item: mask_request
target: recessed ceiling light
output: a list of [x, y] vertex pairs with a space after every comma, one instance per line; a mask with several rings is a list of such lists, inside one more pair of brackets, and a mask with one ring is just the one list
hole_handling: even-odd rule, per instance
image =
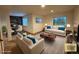
[[52, 9], [50, 12], [54, 12]]
[[46, 7], [44, 6], [46, 5], [41, 5], [42, 8]]

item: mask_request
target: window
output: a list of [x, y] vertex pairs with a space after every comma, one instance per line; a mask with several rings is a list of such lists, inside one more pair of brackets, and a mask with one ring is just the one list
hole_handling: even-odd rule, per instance
[[23, 25], [26, 26], [27, 26], [29, 21], [29, 17], [23, 17]]
[[66, 26], [66, 22], [67, 18], [66, 16], [63, 16], [55, 18], [51, 21], [53, 21], [53, 25], [62, 25]]

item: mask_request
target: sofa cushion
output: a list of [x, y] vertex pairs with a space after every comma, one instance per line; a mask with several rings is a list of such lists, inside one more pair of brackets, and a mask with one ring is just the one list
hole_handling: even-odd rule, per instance
[[23, 39], [23, 35], [21, 33], [17, 33], [17, 34], [20, 38], [22, 40]]
[[48, 29], [52, 29], [52, 26], [51, 25], [47, 25], [45, 28], [45, 30]]
[[24, 36], [27, 36], [27, 33], [25, 32], [19, 31], [21, 32], [17, 32]]
[[58, 30], [63, 30], [64, 32], [65, 28], [66, 27], [58, 27]]
[[23, 36], [27, 36], [27, 33], [23, 33]]
[[53, 29], [58, 29], [58, 26], [53, 26]]
[[47, 29], [45, 32], [53, 33], [59, 35], [65, 36], [65, 31], [61, 30], [53, 29]]
[[52, 29], [52, 26], [47, 26], [47, 29]]

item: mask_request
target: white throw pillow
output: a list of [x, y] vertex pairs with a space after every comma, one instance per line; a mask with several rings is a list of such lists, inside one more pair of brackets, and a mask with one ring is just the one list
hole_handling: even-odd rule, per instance
[[27, 36], [27, 33], [23, 33], [23, 35]]
[[23, 39], [23, 35], [20, 33], [16, 34], [19, 36], [21, 40]]
[[26, 36], [30, 37], [35, 37], [33, 35], [29, 34], [29, 35]]
[[22, 31], [22, 26], [20, 25], [18, 25], [18, 27], [17, 31]]
[[53, 26], [53, 29], [58, 29], [58, 26]]

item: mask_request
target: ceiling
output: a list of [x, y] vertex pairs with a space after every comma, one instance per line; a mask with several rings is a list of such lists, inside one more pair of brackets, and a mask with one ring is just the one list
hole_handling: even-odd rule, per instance
[[43, 8], [42, 9], [41, 5], [5, 5], [7, 6], [3, 5], [5, 6], [0, 6], [0, 8], [2, 11], [11, 12], [9, 13], [17, 11], [15, 12], [21, 12], [30, 14], [34, 14], [38, 15], [36, 14], [41, 15], [46, 15], [50, 14], [51, 12], [49, 11], [53, 10], [54, 12], [51, 13], [55, 13], [60, 13], [70, 11], [74, 9], [76, 7], [72, 5], [47, 5]]

